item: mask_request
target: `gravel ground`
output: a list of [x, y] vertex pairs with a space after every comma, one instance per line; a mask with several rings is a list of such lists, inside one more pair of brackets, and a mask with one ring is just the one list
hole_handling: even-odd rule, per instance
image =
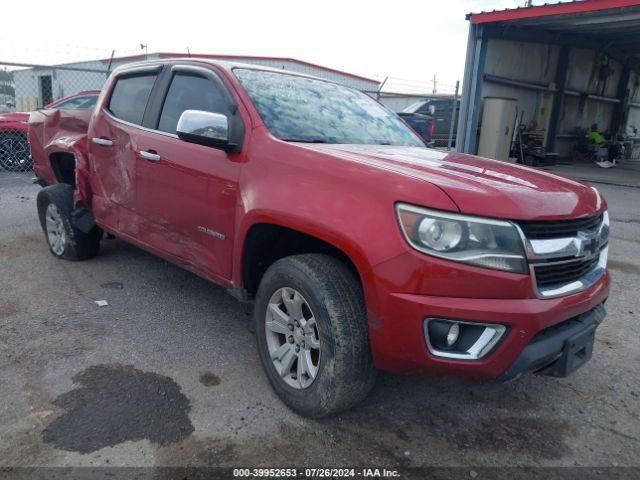
[[[35, 197], [39, 188], [30, 184], [29, 176], [1, 173], [0, 184], [0, 466], [63, 465], [286, 466], [386, 465], [391, 466], [640, 466], [640, 337], [638, 333], [640, 266], [640, 189], [603, 185], [598, 187], [609, 202], [613, 221], [611, 265], [613, 284], [606, 321], [598, 330], [593, 360], [569, 378], [559, 379], [528, 375], [508, 384], [473, 384], [441, 379], [380, 375], [376, 387], [363, 405], [341, 416], [320, 421], [305, 420], [289, 412], [272, 392], [260, 367], [248, 308], [235, 301], [220, 288], [118, 240], [105, 241], [101, 256], [88, 262], [59, 262], [48, 251], [36, 217]], [[94, 300], [108, 300], [109, 306], [97, 307]]]

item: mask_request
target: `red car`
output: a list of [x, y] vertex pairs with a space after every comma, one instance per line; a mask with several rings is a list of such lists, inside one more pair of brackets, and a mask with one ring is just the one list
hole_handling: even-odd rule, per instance
[[[17, 112], [15, 113], [0, 114], [0, 168], [10, 171], [21, 171], [30, 170], [32, 166], [27, 139], [28, 123], [30, 112]], [[97, 100], [100, 91], [83, 91], [60, 99], [47, 105], [44, 109], [93, 109]]]
[[239, 299], [253, 302], [258, 352], [271, 385], [286, 404], [303, 415], [317, 417], [345, 410], [366, 396], [379, 370], [506, 380], [530, 371], [565, 377], [590, 359], [597, 327], [603, 319], [610, 281], [607, 269], [609, 222], [606, 203], [593, 186], [526, 167], [457, 153], [445, 153], [426, 148], [421, 139], [394, 114], [359, 91], [319, 79], [267, 68], [193, 59], [171, 59], [119, 67], [108, 79], [92, 115], [33, 113], [29, 131], [37, 175], [45, 186], [36, 199], [39, 216], [51, 253], [61, 259], [80, 260], [96, 256], [105, 231], [221, 285]]

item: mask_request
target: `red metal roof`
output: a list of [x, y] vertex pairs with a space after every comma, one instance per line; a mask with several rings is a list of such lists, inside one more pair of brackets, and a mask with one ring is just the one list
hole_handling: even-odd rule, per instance
[[472, 13], [467, 16], [472, 24], [480, 24], [552, 16], [585, 13], [619, 8], [640, 6], [640, 0], [581, 0], [577, 1], [528, 7], [488, 12]]

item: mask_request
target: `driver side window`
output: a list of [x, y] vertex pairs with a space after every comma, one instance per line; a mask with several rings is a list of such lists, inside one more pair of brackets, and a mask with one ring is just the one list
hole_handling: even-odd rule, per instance
[[195, 75], [179, 73], [174, 75], [165, 99], [159, 121], [158, 130], [175, 134], [179, 118], [185, 110], [198, 110], [229, 115], [228, 107], [222, 94], [217, 86], [209, 79]]

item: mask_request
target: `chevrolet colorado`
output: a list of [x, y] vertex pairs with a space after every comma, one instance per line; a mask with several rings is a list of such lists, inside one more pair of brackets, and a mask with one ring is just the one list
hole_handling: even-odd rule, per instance
[[603, 318], [610, 280], [607, 270], [609, 219], [605, 201], [594, 187], [550, 173], [459, 153], [444, 153], [426, 148], [420, 138], [395, 115], [359, 91], [311, 77], [261, 67], [192, 59], [174, 59], [127, 65], [116, 69], [106, 82], [93, 112], [43, 111], [31, 114], [29, 132], [36, 173], [43, 187], [37, 198], [39, 218], [53, 256], [76, 261], [96, 256], [105, 231], [221, 285], [241, 300], [253, 301], [258, 353], [273, 389], [289, 407], [306, 416], [319, 417], [349, 408], [369, 393], [377, 370], [508, 380], [530, 371], [565, 377], [591, 358], [595, 330]]

